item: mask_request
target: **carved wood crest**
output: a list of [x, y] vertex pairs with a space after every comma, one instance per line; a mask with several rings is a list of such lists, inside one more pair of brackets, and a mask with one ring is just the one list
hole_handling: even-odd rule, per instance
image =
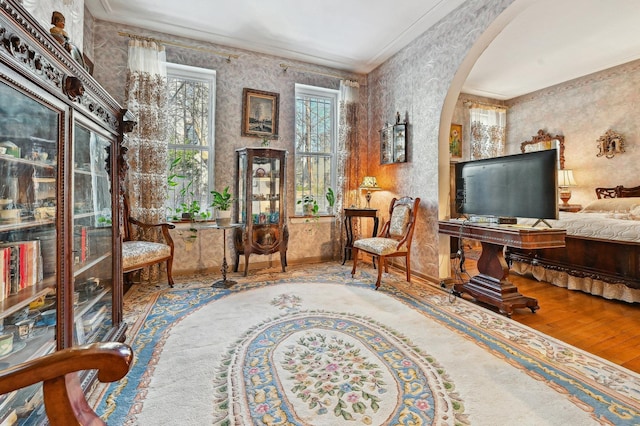
[[563, 135], [552, 135], [540, 128], [535, 136], [533, 136], [531, 140], [525, 141], [521, 143], [521, 153], [532, 152], [547, 149], [558, 148], [559, 169], [564, 169], [565, 159], [564, 152], [565, 148]]

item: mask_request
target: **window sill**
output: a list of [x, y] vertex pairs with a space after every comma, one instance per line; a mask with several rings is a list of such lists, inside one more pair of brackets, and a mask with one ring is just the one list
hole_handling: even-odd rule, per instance
[[290, 216], [289, 219], [292, 224], [300, 224], [313, 222], [324, 223], [329, 223], [335, 221], [335, 215], [330, 215], [324, 214], [326, 215], [310, 216], [301, 216], [303, 215]]

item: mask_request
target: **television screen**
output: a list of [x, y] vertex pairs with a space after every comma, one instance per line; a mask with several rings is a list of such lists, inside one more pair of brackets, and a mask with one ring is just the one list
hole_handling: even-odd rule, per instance
[[456, 193], [455, 198], [456, 212], [468, 216], [475, 215], [479, 216], [518, 217], [540, 219], [558, 219], [557, 160], [557, 149], [547, 150], [455, 163], [455, 181]]

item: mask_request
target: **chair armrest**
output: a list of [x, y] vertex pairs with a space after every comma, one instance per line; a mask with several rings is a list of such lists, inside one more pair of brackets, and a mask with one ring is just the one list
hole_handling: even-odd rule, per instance
[[153, 223], [153, 224], [142, 222], [134, 218], [130, 217], [128, 219], [128, 223], [135, 225], [144, 229], [149, 229], [157, 227], [160, 227], [163, 235], [168, 245], [172, 247], [173, 252], [173, 241], [171, 236], [169, 232], [170, 229], [174, 229], [176, 225], [169, 223], [165, 222], [159, 223]]
[[140, 227], [148, 229], [156, 227], [160, 227], [170, 229], [174, 229], [176, 225], [169, 223], [165, 222], [157, 223], [148, 223], [142, 222], [132, 217], [128, 218], [129, 223], [133, 224]]
[[131, 348], [124, 343], [112, 342], [102, 342], [68, 348], [14, 366], [4, 370], [0, 371], [0, 395], [25, 387], [42, 382], [45, 408], [51, 425], [88, 424], [102, 424], [100, 419], [89, 406], [84, 395], [77, 372], [87, 370], [98, 370], [97, 378], [102, 382], [111, 382], [119, 380], [127, 374], [133, 360], [133, 353]]

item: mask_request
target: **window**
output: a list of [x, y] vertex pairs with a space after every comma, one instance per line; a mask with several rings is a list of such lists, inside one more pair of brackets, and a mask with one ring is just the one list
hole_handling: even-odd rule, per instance
[[325, 195], [328, 189], [335, 186], [337, 131], [338, 120], [337, 105], [339, 91], [335, 90], [297, 84], [295, 88], [295, 184], [296, 214], [302, 215], [302, 205], [297, 203], [304, 196], [312, 196], [318, 204], [320, 213], [326, 211], [327, 203]]
[[186, 212], [194, 217], [207, 218], [210, 214], [208, 209], [211, 188], [214, 188], [214, 155], [215, 71], [167, 63], [167, 83], [168, 87], [167, 102], [168, 113], [167, 126], [168, 148], [168, 163], [167, 168], [168, 192], [166, 205], [169, 219], [178, 219]]

